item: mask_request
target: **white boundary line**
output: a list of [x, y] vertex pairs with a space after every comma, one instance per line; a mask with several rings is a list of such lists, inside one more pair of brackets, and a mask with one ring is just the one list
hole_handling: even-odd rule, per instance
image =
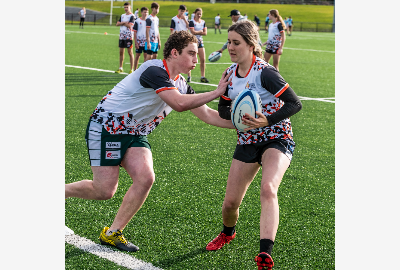
[[125, 267], [129, 269], [138, 270], [163, 270], [162, 268], [154, 267], [151, 263], [147, 263], [124, 253], [117, 251], [111, 249], [101, 245], [97, 244], [92, 241], [78, 235], [73, 234], [69, 235], [65, 235], [65, 242], [74, 246], [86, 252], [88, 252], [100, 257], [108, 260], [118, 265]]
[[[335, 103], [335, 101], [329, 99], [335, 99], [334, 97], [328, 98], [317, 98], [303, 97], [299, 96], [300, 100], [309, 100], [320, 101], [324, 102]], [[92, 70], [106, 72], [110, 73], [114, 73], [114, 71], [108, 70], [99, 69], [87, 67], [78, 66], [70, 65], [66, 65], [64, 66], [69, 67], [83, 69]], [[219, 85], [205, 83], [195, 82], [189, 82], [192, 84], [207, 85], [216, 87]], [[119, 74], [128, 74], [123, 72]], [[218, 102], [218, 100], [214, 100], [214, 102]]]

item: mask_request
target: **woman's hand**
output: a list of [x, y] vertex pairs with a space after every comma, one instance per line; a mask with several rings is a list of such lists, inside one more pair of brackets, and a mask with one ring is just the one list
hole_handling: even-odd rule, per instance
[[244, 130], [245, 132], [250, 130], [252, 129], [268, 126], [268, 121], [265, 115], [260, 112], [256, 111], [258, 118], [256, 118], [252, 116], [247, 113], [242, 117], [242, 123], [245, 125], [250, 126]]

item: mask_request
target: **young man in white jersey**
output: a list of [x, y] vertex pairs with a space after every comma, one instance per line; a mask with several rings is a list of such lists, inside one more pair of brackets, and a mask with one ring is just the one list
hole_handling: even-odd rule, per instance
[[215, 18], [215, 35], [217, 30], [218, 28], [220, 35], [221, 33], [221, 24], [220, 15], [219, 12]]
[[130, 3], [126, 2], [124, 4], [124, 9], [125, 13], [121, 15], [120, 18], [116, 24], [116, 26], [120, 26], [119, 46], [120, 50], [119, 64], [120, 66], [118, 70], [114, 73], [123, 73], [123, 64], [125, 48], [127, 49], [130, 59], [130, 70], [129, 74], [133, 72], [133, 64], [134, 60], [133, 49], [133, 31], [134, 19], [134, 15], [131, 11]]
[[[188, 31], [189, 27], [189, 23], [186, 16], [185, 15], [187, 9], [185, 5], [180, 5], [178, 9], [178, 14], [171, 19], [170, 32], [170, 34], [172, 34], [177, 31]], [[191, 71], [189, 71], [187, 79], [187, 82], [191, 82]]]
[[151, 4], [151, 9], [152, 13], [147, 17], [146, 22], [146, 41], [145, 45], [147, 56], [146, 60], [157, 59], [157, 53], [158, 51], [161, 47], [161, 43], [159, 29], [159, 17], [158, 19], [157, 15], [159, 12], [159, 5], [156, 1]]
[[122, 232], [129, 222], [141, 207], [148, 195], [155, 179], [151, 149], [147, 137], [173, 109], [179, 112], [189, 110], [201, 120], [211, 125], [226, 128], [234, 128], [232, 121], [222, 119], [216, 110], [211, 109], [205, 104], [221, 96], [225, 91], [230, 82], [229, 77], [232, 73], [224, 72], [216, 90], [204, 93], [196, 94], [192, 88], [180, 74], [195, 68], [197, 61], [197, 38], [188, 32], [181, 31], [171, 35], [165, 44], [163, 52], [164, 60], [156, 59], [146, 62], [116, 85], [99, 103], [90, 117], [85, 136], [87, 144], [90, 162], [93, 173], [93, 180], [83, 180], [65, 185], [65, 198], [74, 197], [90, 200], [106, 200], [112, 198], [117, 190], [120, 166], [124, 168], [131, 177], [133, 183], [126, 193], [116, 216], [110, 227], [104, 227], [100, 234], [100, 243], [104, 245], [110, 245], [124, 251], [134, 252], [140, 249], [125, 239]]
[[144, 61], [142, 62], [145, 62], [147, 55], [145, 47], [146, 37], [146, 19], [148, 15], [148, 8], [146, 7], [142, 7], [141, 10], [141, 17], [136, 20], [133, 28], [134, 34], [134, 38], [136, 51], [134, 62], [134, 70], [136, 70], [138, 66], [140, 56], [143, 51], [144, 55]]

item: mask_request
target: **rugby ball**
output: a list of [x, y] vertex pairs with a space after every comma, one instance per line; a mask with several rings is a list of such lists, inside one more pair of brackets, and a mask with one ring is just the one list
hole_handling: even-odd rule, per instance
[[231, 118], [233, 124], [238, 131], [244, 132], [244, 129], [248, 128], [249, 126], [242, 124], [242, 117], [247, 113], [257, 118], [256, 111], [262, 112], [262, 104], [261, 99], [259, 95], [256, 91], [250, 90], [242, 90], [237, 96], [232, 103]]
[[209, 61], [211, 62], [215, 62], [219, 60], [221, 58], [222, 54], [222, 53], [216, 51], [216, 52], [211, 53], [208, 58]]

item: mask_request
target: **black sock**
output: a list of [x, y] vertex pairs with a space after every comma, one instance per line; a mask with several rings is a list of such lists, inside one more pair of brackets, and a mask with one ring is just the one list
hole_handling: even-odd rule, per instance
[[270, 255], [271, 255], [274, 243], [275, 242], [269, 239], [260, 239], [260, 253], [263, 252], [265, 252], [269, 254]]
[[231, 227], [227, 227], [224, 225], [223, 224], [224, 228], [222, 232], [228, 236], [232, 236], [234, 234], [235, 230], [235, 226]]

